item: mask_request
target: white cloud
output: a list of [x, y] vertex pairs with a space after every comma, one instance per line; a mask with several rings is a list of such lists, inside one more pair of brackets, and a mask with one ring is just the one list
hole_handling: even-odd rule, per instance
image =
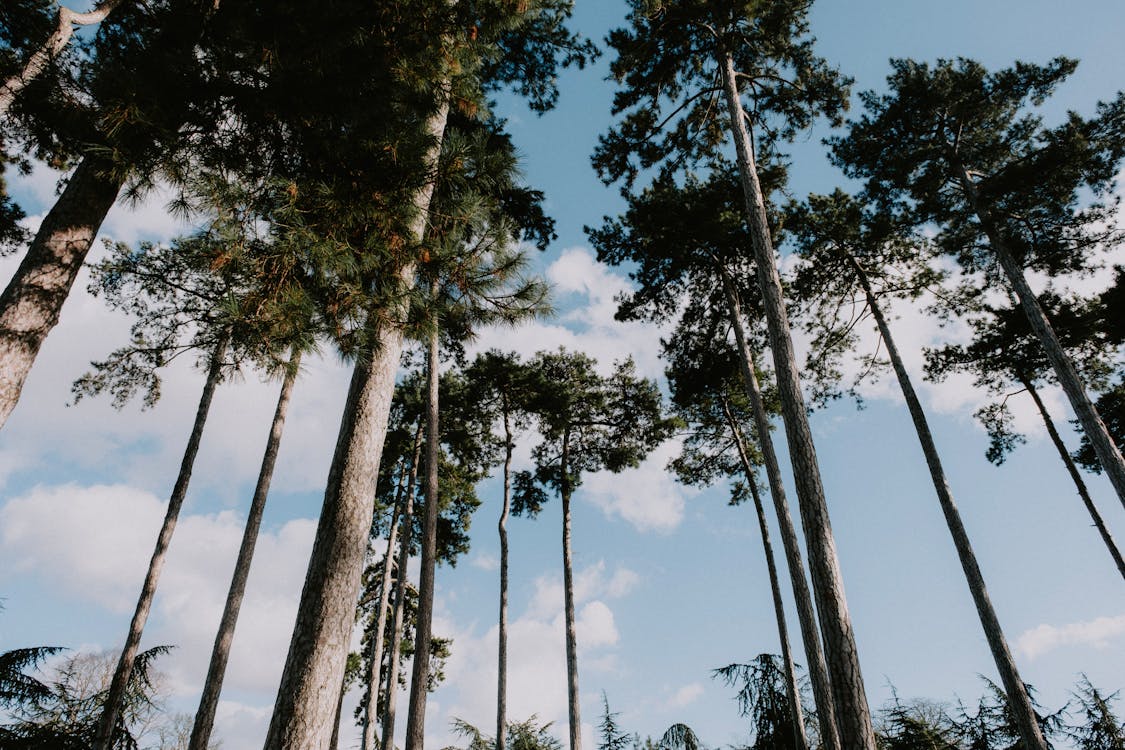
[[619, 516], [639, 531], [668, 533], [677, 528], [683, 519], [686, 499], [699, 491], [678, 484], [666, 468], [668, 461], [679, 453], [681, 445], [680, 441], [672, 440], [660, 445], [636, 468], [614, 473], [608, 471], [596, 472], [585, 477], [579, 495], [600, 508], [607, 517]]
[[1125, 639], [1125, 614], [1115, 616], [1104, 616], [1088, 621], [1058, 625], [1042, 624], [1019, 635], [1016, 640], [1016, 648], [1027, 660], [1032, 660], [1046, 653], [1062, 648], [1082, 646], [1100, 649], [1110, 648], [1111, 643]]
[[693, 682], [680, 688], [674, 692], [667, 702], [668, 708], [675, 709], [686, 707], [697, 700], [704, 693], [704, 688], [702, 684], [697, 682]]
[[485, 571], [494, 571], [499, 570], [500, 563], [499, 559], [492, 555], [485, 553], [478, 553], [471, 557], [470, 562], [472, 566]]

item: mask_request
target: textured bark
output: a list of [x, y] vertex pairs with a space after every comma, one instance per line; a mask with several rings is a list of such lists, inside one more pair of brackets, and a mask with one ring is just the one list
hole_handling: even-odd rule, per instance
[[725, 415], [735, 441], [745, 476], [750, 489], [758, 520], [771, 588], [773, 602], [784, 664], [786, 687], [790, 705], [795, 747], [799, 750], [808, 750], [809, 744], [804, 725], [803, 711], [794, 663], [792, 657], [780, 585], [765, 510], [757, 486], [754, 470], [747, 453], [742, 434], [725, 400], [723, 406]]
[[505, 457], [503, 469], [503, 501], [502, 510], [498, 523], [498, 530], [500, 542], [500, 599], [498, 625], [498, 664], [496, 750], [505, 750], [506, 746], [507, 647], [508, 571], [508, 545], [507, 522], [510, 512], [510, 487], [512, 456], [514, 447], [508, 401], [506, 396], [502, 396], [503, 404], [503, 419], [505, 435]]
[[824, 645], [825, 656], [835, 704], [837, 725], [842, 746], [848, 750], [875, 750], [876, 743], [827, 507], [823, 486], [805, 406], [762, 193], [736, 82], [733, 61], [729, 53], [724, 53], [719, 61], [735, 145], [758, 279], [768, 326], [791, 462], [809, 557], [811, 576]]
[[562, 535], [564, 586], [564, 615], [565, 619], [568, 690], [569, 742], [570, 750], [581, 750], [581, 728], [577, 655], [576, 618], [573, 585], [573, 571], [571, 545], [571, 521], [570, 506], [572, 489], [568, 474], [569, 444], [569, 427], [564, 433], [562, 446], [561, 469]]
[[294, 353], [291, 358], [285, 373], [248, 515], [231, 583], [213, 649], [199, 705], [188, 744], [188, 750], [208, 750], [210, 738], [237, 622], [245, 592], [250, 569], [280, 445], [289, 403], [298, 372], [301, 355]]
[[816, 623], [817, 619], [800, 549], [800, 544], [786, 496], [781, 473], [771, 435], [770, 424], [755, 371], [754, 359], [744, 331], [740, 302], [725, 269], [719, 267], [739, 350], [739, 361], [759, 436], [759, 441], [789, 571], [816, 707], [822, 750], [841, 750], [830, 680]]
[[[382, 727], [381, 750], [394, 750], [394, 737], [398, 688], [398, 678], [401, 659], [401, 643], [404, 626], [404, 612], [406, 593], [408, 584], [407, 569], [413, 524], [413, 504], [421, 444], [416, 440], [407, 490], [406, 501], [401, 527], [401, 540], [397, 568], [399, 575], [397, 580], [392, 627], [392, 650], [390, 654], [388, 673], [386, 684], [386, 708]], [[379, 690], [377, 684], [374, 689]]]
[[116, 199], [121, 183], [102, 174], [103, 165], [87, 157], [78, 166], [70, 177], [65, 189], [43, 221], [24, 258], [0, 298], [0, 428], [4, 424], [19, 400], [22, 388], [43, 342], [58, 321], [60, 312], [103, 221]]
[[421, 431], [420, 426], [414, 438], [411, 466], [408, 470], [405, 466], [401, 469], [383, 563], [383, 573], [380, 588], [380, 597], [376, 614], [375, 632], [372, 638], [370, 660], [371, 665], [368, 676], [369, 687], [364, 708], [361, 741], [361, 750], [375, 750], [375, 728], [377, 724], [377, 706], [379, 690], [382, 680], [382, 665], [386, 626], [390, 600], [391, 580], [394, 561], [394, 555], [405, 488], [408, 481], [404, 474], [414, 472], [417, 461], [417, 453], [420, 447]]
[[1024, 746], [1029, 750], [1046, 750], [1047, 746], [1040, 729], [1024, 683], [1019, 674], [990, 598], [967, 533], [955, 503], [925, 415], [883, 314], [863, 269], [855, 259], [850, 259], [859, 280], [891, 361], [922, 447], [943, 514], [950, 532], [987, 640], [1008, 699], [1010, 709], [1019, 727]]
[[59, 7], [56, 28], [41, 47], [30, 56], [20, 73], [12, 76], [0, 88], [0, 117], [5, 114], [20, 91], [41, 74], [53, 60], [64, 50], [73, 34], [75, 26], [86, 26], [101, 23], [122, 0], [105, 0], [90, 11], [83, 13], [76, 12], [66, 7]]
[[992, 251], [1025, 312], [1032, 330], [1040, 342], [1085, 434], [1110, 480], [1123, 506], [1125, 506], [1125, 461], [1120, 450], [1113, 441], [1074, 367], [1061, 345], [1034, 293], [1030, 287], [1019, 264], [1007, 246], [991, 213], [983, 203], [967, 170], [955, 153], [951, 159], [962, 187], [989, 240]]
[[[436, 542], [439, 501], [438, 469], [440, 458], [439, 391], [440, 368], [438, 331], [436, 325], [430, 335], [429, 348], [426, 459], [426, 479], [424, 489], [424, 513], [420, 556], [419, 597], [415, 628], [415, 647], [413, 659], [405, 743], [406, 750], [424, 750], [425, 714], [428, 692], [436, 561]], [[439, 285], [434, 281], [431, 295], [435, 300]]]
[[[336, 688], [344, 672], [374, 505], [375, 486], [403, 342], [403, 332], [395, 322], [379, 322], [372, 334], [376, 343], [370, 358], [361, 358], [354, 369], [326, 489], [324, 501], [289, 650], [265, 744], [266, 750], [305, 750], [322, 747], [330, 740]], [[410, 227], [411, 240], [421, 241], [433, 188], [432, 181], [420, 189], [414, 204], [418, 212]], [[447, 97], [427, 124], [434, 142], [426, 158], [429, 165], [436, 163], [448, 113]], [[398, 280], [403, 289], [414, 286], [414, 265], [405, 266]]]
[[167, 553], [189, 485], [190, 479], [215, 390], [221, 380], [223, 361], [230, 338], [223, 337], [212, 354], [207, 375], [179, 472], [174, 486], [124, 645], [104, 704], [95, 746], [96, 750], [109, 750], [122, 709], [125, 692], [132, 674], [141, 639]]
[[346, 692], [346, 677], [341, 683], [339, 687], [332, 734], [328, 746], [329, 750], [336, 750], [339, 746], [339, 735], [342, 716], [344, 696]]
[[1061, 438], [1049, 413], [1038, 392], [1029, 379], [1021, 377], [1021, 382], [1032, 398], [1043, 420], [1049, 435], [1074, 484], [1079, 495], [1092, 519], [1120, 574], [1125, 578], [1125, 561], [1100, 512], [1094, 503], [1079, 471]]

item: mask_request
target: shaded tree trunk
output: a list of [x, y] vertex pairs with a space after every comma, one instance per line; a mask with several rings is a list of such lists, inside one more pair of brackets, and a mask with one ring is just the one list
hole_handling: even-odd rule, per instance
[[328, 746], [328, 750], [336, 750], [339, 746], [339, 737], [342, 715], [344, 697], [346, 692], [347, 684], [346, 675], [340, 685], [337, 700], [332, 735]]
[[1079, 471], [1061, 438], [1046, 407], [1029, 378], [1021, 376], [1020, 381], [1031, 396], [1043, 420], [1049, 435], [1075, 486], [1077, 491], [1092, 519], [1120, 574], [1125, 578], [1125, 561], [1100, 512], [1094, 503]]
[[496, 750], [505, 750], [507, 720], [506, 716], [507, 628], [508, 588], [508, 546], [507, 523], [510, 513], [510, 483], [512, 458], [514, 446], [510, 415], [510, 407], [506, 394], [502, 398], [503, 418], [505, 437], [505, 458], [503, 468], [503, 501], [502, 510], [498, 523], [498, 530], [500, 542], [500, 599], [498, 625], [498, 661]]
[[[426, 460], [426, 479], [424, 489], [424, 510], [420, 559], [419, 590], [418, 608], [415, 626], [415, 648], [412, 667], [405, 744], [406, 750], [423, 750], [424, 744], [425, 713], [428, 694], [433, 605], [435, 586], [437, 521], [439, 512], [439, 472], [440, 450], [439, 397], [439, 344], [438, 331], [436, 324], [430, 334], [429, 349]], [[438, 283], [435, 279], [431, 292], [435, 301], [437, 296]]]
[[955, 503], [925, 415], [884, 316], [862, 267], [853, 256], [848, 257], [857, 275], [891, 361], [922, 447], [943, 514], [950, 532], [987, 640], [1008, 699], [1010, 709], [1019, 728], [1023, 743], [1028, 750], [1046, 750], [1047, 746], [1042, 734], [1024, 682], [1020, 676], [990, 598], [970, 541]]
[[[371, 321], [372, 340], [376, 342], [369, 357], [360, 357], [353, 372], [308, 569], [298, 609], [297, 618], [265, 745], [265, 750], [303, 750], [322, 747], [330, 738], [336, 698], [333, 686], [338, 685], [344, 672], [374, 505], [375, 485], [402, 348], [403, 332], [394, 320], [406, 318], [389, 315], [386, 320]], [[426, 158], [427, 166], [436, 164], [448, 114], [448, 95], [443, 95], [441, 105], [426, 123], [432, 142]], [[432, 180], [420, 189], [413, 202], [417, 214], [410, 223], [410, 241], [421, 241], [434, 185]], [[400, 272], [398, 282], [404, 290], [414, 286], [415, 265], [407, 264]], [[448, 93], [447, 82], [440, 87]]]
[[737, 448], [745, 476], [750, 489], [758, 519], [766, 561], [785, 671], [786, 686], [789, 699], [795, 746], [798, 750], [808, 750], [809, 745], [804, 726], [803, 709], [788, 635], [784, 608], [774, 555], [764, 508], [757, 485], [754, 470], [749, 458], [742, 434], [724, 398], [723, 408]]
[[1125, 507], [1125, 461], [1120, 450], [1115, 444], [1068, 356], [1063, 349], [1039, 302], [1027, 281], [1022, 269], [1005, 242], [991, 213], [982, 202], [970, 175], [955, 153], [950, 157], [962, 187], [989, 240], [991, 248], [1005, 276], [1023, 308], [1033, 332], [1040, 342], [1085, 434], [1107, 474], [1121, 502]]
[[87, 26], [101, 23], [122, 0], [105, 0], [93, 9], [82, 14], [65, 7], [59, 7], [56, 28], [41, 47], [30, 56], [20, 73], [12, 76], [0, 87], [0, 116], [4, 115], [20, 92], [44, 71], [51, 62], [64, 50], [73, 34], [75, 26]]
[[876, 743], [841, 573], [810, 426], [808, 421], [762, 193], [753, 152], [738, 91], [733, 61], [729, 52], [723, 52], [719, 60], [746, 207], [747, 220], [774, 360], [783, 417], [809, 559], [812, 584], [822, 633], [827, 668], [835, 704], [837, 725], [842, 746], [850, 750], [875, 750]]
[[569, 441], [570, 431], [567, 427], [564, 432], [562, 447], [561, 468], [562, 535], [564, 588], [564, 608], [568, 688], [569, 750], [581, 750], [581, 728], [577, 655], [576, 621], [573, 582], [573, 570], [571, 544], [571, 519], [570, 506], [572, 490], [569, 474]]
[[223, 362], [229, 342], [228, 333], [220, 340], [211, 356], [207, 375], [179, 472], [171, 495], [124, 646], [112, 679], [102, 712], [95, 746], [96, 750], [110, 750], [115, 728], [120, 718], [125, 694], [134, 666], [141, 639], [167, 553], [189, 485], [190, 479], [215, 390], [221, 380]]
[[287, 366], [248, 515], [231, 583], [213, 649], [199, 705], [188, 744], [188, 750], [207, 750], [214, 722], [236, 626], [245, 592], [252, 560], [279, 450], [288, 407], [300, 364], [300, 354], [294, 352]]
[[719, 268], [739, 351], [739, 360], [747, 393], [750, 399], [769, 485], [778, 521], [790, 576], [817, 712], [817, 718], [823, 750], [841, 750], [835, 714], [835, 706], [819, 633], [817, 627], [817, 618], [807, 580], [799, 541], [787, 500], [781, 473], [771, 434], [770, 424], [755, 371], [754, 359], [744, 329], [740, 302], [726, 270], [720, 264]]
[[0, 297], [0, 428], [4, 424], [19, 400], [24, 383], [46, 337], [58, 322], [61, 309], [70, 291], [101, 225], [117, 197], [122, 182], [103, 173], [106, 165], [86, 156], [69, 178], [65, 189], [43, 221], [24, 258]]
[[[389, 655], [389, 661], [385, 695], [386, 707], [382, 729], [381, 750], [394, 750], [394, 738], [399, 671], [401, 660], [401, 644], [404, 627], [404, 614], [406, 594], [408, 585], [407, 570], [413, 527], [413, 505], [420, 453], [420, 440], [416, 437], [410, 477], [408, 483], [406, 501], [400, 534], [401, 538], [397, 566], [398, 574], [396, 589], [392, 627], [392, 649]], [[374, 685], [372, 689], [378, 691], [380, 686]], [[419, 424], [417, 436], [423, 427]]]

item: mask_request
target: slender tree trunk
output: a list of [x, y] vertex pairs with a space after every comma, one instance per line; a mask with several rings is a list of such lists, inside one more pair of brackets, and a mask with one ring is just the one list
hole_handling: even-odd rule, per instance
[[288, 408], [300, 363], [300, 354], [293, 353], [287, 366], [250, 507], [232, 579], [218, 631], [215, 640], [206, 679], [188, 745], [188, 750], [207, 750], [214, 722], [236, 626], [245, 592], [252, 560], [279, 450]]
[[581, 750], [581, 729], [577, 651], [576, 621], [573, 582], [573, 570], [571, 544], [571, 519], [570, 506], [572, 490], [569, 474], [569, 444], [570, 430], [566, 427], [563, 438], [561, 466], [562, 537], [564, 586], [564, 608], [568, 686], [569, 750]]
[[509, 405], [507, 396], [503, 394], [502, 399], [504, 429], [505, 433], [505, 457], [503, 469], [503, 505], [498, 524], [498, 530], [500, 542], [500, 601], [498, 625], [498, 664], [496, 750], [505, 750], [506, 746], [507, 644], [508, 574], [508, 546], [507, 523], [510, 513], [510, 481], [512, 458], [514, 448]]
[[816, 624], [817, 618], [807, 580], [799, 541], [787, 500], [777, 457], [772, 439], [769, 419], [763, 400], [756, 374], [753, 356], [744, 330], [741, 307], [737, 294], [726, 270], [720, 264], [719, 268], [739, 351], [744, 384], [751, 403], [769, 485], [778, 521], [790, 576], [817, 711], [817, 718], [823, 750], [841, 750], [835, 714], [835, 706], [819, 633]]
[[1123, 506], [1125, 506], [1125, 461], [1120, 450], [1114, 443], [1069, 358], [1066, 354], [1016, 259], [1008, 248], [990, 211], [982, 202], [970, 175], [955, 153], [951, 158], [955, 170], [972, 209], [980, 221], [999, 264], [1025, 312], [1032, 330], [1040, 342], [1050, 362], [1058, 380], [1102, 466], [1105, 470]]
[[877, 325], [906, 401], [929, 468], [930, 474], [988, 643], [1026, 750], [1046, 750], [1046, 745], [1024, 683], [1019, 674], [990, 598], [970, 541], [955, 503], [935, 444], [923, 410], [883, 314], [863, 269], [854, 258], [849, 256]]
[[335, 716], [331, 738], [328, 746], [328, 750], [336, 750], [339, 746], [339, 736], [342, 716], [343, 704], [347, 686], [346, 675], [339, 686], [338, 697], [336, 705]]
[[1020, 381], [1031, 396], [1043, 420], [1049, 435], [1075, 486], [1077, 491], [1092, 519], [1120, 574], [1125, 578], [1125, 561], [1100, 512], [1094, 503], [1079, 471], [1061, 438], [1049, 413], [1038, 392], [1029, 378], [1021, 376]]
[[724, 51], [720, 62], [743, 190], [754, 258], [770, 337], [785, 428], [809, 558], [811, 577], [823, 639], [826, 661], [835, 703], [837, 725], [842, 746], [848, 750], [875, 750], [876, 743], [841, 573], [810, 426], [808, 421], [762, 193], [753, 152], [738, 91], [732, 57]]
[[[440, 454], [439, 393], [440, 366], [438, 330], [436, 324], [430, 335], [429, 347], [426, 464], [423, 526], [420, 559], [419, 600], [415, 626], [415, 648], [413, 660], [405, 743], [406, 750], [423, 750], [424, 744], [425, 713], [428, 691], [436, 560], [436, 540], [440, 498], [438, 485]], [[438, 284], [435, 279], [431, 292], [436, 303]]]
[[780, 585], [766, 515], [757, 485], [754, 470], [749, 458], [741, 432], [729, 408], [727, 401], [723, 398], [723, 409], [734, 438], [746, 479], [749, 486], [757, 514], [770, 583], [785, 671], [786, 686], [790, 704], [795, 746], [799, 750], [808, 750], [809, 745], [804, 725], [803, 709], [797, 681], [796, 670], [792, 657]]
[[[325, 497], [288, 654], [265, 744], [265, 750], [305, 750], [322, 747], [330, 738], [335, 699], [334, 690], [344, 671], [374, 506], [375, 485], [402, 348], [403, 332], [391, 314], [386, 321], [372, 321], [374, 345], [370, 357], [361, 357], [354, 369], [326, 489]], [[436, 164], [448, 114], [448, 82], [444, 83], [440, 108], [428, 119], [427, 128], [432, 140], [425, 166]], [[413, 201], [417, 214], [410, 224], [410, 240], [421, 241], [434, 185], [432, 180], [421, 188]], [[413, 287], [415, 266], [410, 263], [402, 269], [397, 282], [405, 289]]]
[[18, 94], [31, 82], [43, 72], [53, 59], [64, 50], [73, 34], [75, 26], [85, 26], [101, 23], [115, 7], [120, 4], [121, 0], [105, 0], [90, 11], [83, 13], [76, 12], [66, 7], [60, 7], [57, 18], [57, 27], [42, 46], [31, 55], [20, 72], [10, 77], [0, 88], [0, 117], [5, 114]]
[[[377, 724], [377, 706], [379, 690], [382, 680], [382, 666], [386, 624], [390, 600], [391, 577], [394, 561], [394, 554], [405, 487], [408, 481], [404, 475], [408, 470], [404, 466], [399, 480], [384, 559], [379, 601], [376, 616], [375, 631], [372, 637], [370, 659], [371, 664], [368, 676], [368, 692], [365, 704], [362, 729], [361, 750], [375, 750], [375, 728]], [[421, 426], [415, 436], [412, 451], [413, 459], [409, 473], [413, 474], [420, 445]]]
[[104, 165], [87, 156], [79, 164], [69, 179], [65, 189], [43, 221], [22, 262], [0, 297], [0, 428], [4, 424], [19, 400], [24, 383], [45, 338], [57, 323], [61, 309], [71, 289], [103, 220], [115, 201], [121, 182], [103, 174]]
[[[420, 437], [422, 426], [420, 423], [415, 440], [415, 445], [400, 535], [401, 537], [397, 568], [398, 572], [392, 628], [392, 641], [386, 687], [386, 707], [382, 729], [381, 750], [394, 750], [394, 739], [399, 670], [401, 659], [401, 643], [403, 634], [405, 601], [408, 585], [407, 568], [413, 528], [413, 505], [420, 453]], [[375, 685], [372, 689], [378, 692], [379, 686]]]
[[179, 472], [171, 495], [122, 652], [113, 677], [102, 712], [95, 746], [96, 750], [111, 750], [114, 732], [120, 718], [126, 689], [131, 677], [140, 642], [174, 530], [186, 495], [195, 461], [215, 390], [221, 380], [223, 362], [229, 342], [229, 335], [224, 335], [212, 353], [207, 375]]

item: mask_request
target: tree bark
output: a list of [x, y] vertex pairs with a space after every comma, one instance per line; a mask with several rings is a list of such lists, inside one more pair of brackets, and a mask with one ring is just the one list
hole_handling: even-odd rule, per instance
[[[406, 750], [423, 750], [424, 743], [425, 714], [428, 691], [432, 628], [433, 603], [435, 590], [436, 542], [439, 501], [440, 424], [439, 419], [439, 332], [435, 321], [429, 343], [426, 461], [426, 480], [424, 490], [424, 513], [420, 556], [419, 599], [415, 628], [415, 649], [413, 659], [405, 743]], [[432, 297], [435, 303], [439, 285], [435, 279], [432, 288]]]
[[87, 156], [79, 164], [69, 179], [65, 189], [43, 221], [18, 269], [0, 297], [0, 428], [4, 424], [19, 400], [24, 383], [46, 337], [58, 322], [61, 309], [70, 291], [101, 225], [116, 199], [122, 182], [103, 174], [104, 165]]
[[344, 697], [346, 692], [346, 676], [341, 681], [339, 688], [332, 734], [328, 746], [328, 750], [336, 750], [339, 746], [339, 737], [342, 715]]
[[784, 665], [787, 692], [789, 696], [795, 747], [799, 750], [808, 750], [809, 744], [804, 725], [803, 708], [791, 651], [779, 580], [765, 511], [757, 486], [754, 470], [749, 458], [740, 429], [735, 421], [727, 403], [724, 398], [723, 408], [737, 448], [745, 476], [750, 489], [758, 519], [770, 583]]
[[1019, 674], [990, 598], [970, 541], [955, 503], [931, 432], [922, 407], [865, 272], [854, 257], [849, 256], [890, 358], [920, 441], [943, 514], [950, 532], [988, 643], [1008, 698], [1008, 702], [1027, 750], [1046, 750], [1046, 745], [1024, 683]]
[[1125, 578], [1125, 561], [1100, 512], [1094, 503], [1079, 471], [1061, 438], [1046, 407], [1029, 378], [1021, 377], [1020, 381], [1031, 396], [1043, 420], [1049, 435], [1075, 486], [1077, 491], [1092, 519], [1120, 574]]
[[769, 485], [778, 521], [792, 587], [817, 710], [817, 718], [823, 750], [841, 750], [835, 714], [835, 706], [819, 633], [816, 624], [817, 618], [807, 580], [799, 540], [792, 518], [771, 434], [770, 423], [765, 407], [756, 374], [753, 356], [744, 329], [740, 302], [726, 270], [720, 264], [719, 268], [739, 351], [739, 360], [747, 393], [750, 399]]
[[6, 113], [16, 97], [26, 86], [43, 72], [53, 59], [57, 57], [65, 48], [73, 34], [75, 26], [85, 26], [97, 24], [104, 20], [115, 7], [120, 4], [121, 0], [105, 0], [90, 11], [83, 13], [76, 12], [66, 7], [59, 7], [56, 28], [41, 47], [30, 56], [20, 73], [12, 76], [0, 88], [0, 118]]
[[512, 459], [514, 446], [510, 415], [510, 406], [506, 395], [502, 395], [502, 400], [504, 431], [505, 435], [505, 457], [503, 469], [503, 501], [502, 510], [498, 523], [498, 530], [500, 542], [500, 599], [498, 625], [498, 661], [496, 750], [505, 750], [507, 721], [506, 715], [507, 629], [508, 587], [508, 546], [507, 523], [510, 513], [510, 479]]
[[1125, 506], [1125, 461], [1119, 448], [1115, 445], [1068, 356], [1063, 349], [1047, 317], [1025, 277], [1022, 269], [1004, 240], [990, 211], [982, 202], [970, 175], [955, 153], [950, 158], [970, 205], [984, 229], [995, 257], [1024, 310], [1032, 330], [1040, 342], [1050, 362], [1058, 380], [1102, 466], [1105, 470], [1123, 506]]
[[[403, 342], [403, 330], [394, 320], [406, 318], [391, 314], [384, 322], [372, 322], [374, 344], [370, 357], [361, 357], [354, 369], [298, 613], [265, 745], [265, 750], [303, 750], [322, 747], [330, 738], [335, 700], [334, 689], [344, 672], [374, 505], [375, 486]], [[448, 86], [445, 82], [441, 104], [426, 124], [432, 140], [425, 167], [436, 165], [448, 113]], [[421, 241], [434, 185], [431, 180], [418, 191], [413, 205], [418, 213], [410, 224], [410, 240]], [[415, 267], [411, 262], [400, 271], [398, 282], [405, 290], [413, 287]]]
[[287, 366], [250, 507], [232, 579], [218, 631], [216, 636], [199, 706], [188, 743], [188, 750], [208, 750], [210, 738], [237, 622], [246, 587], [267, 498], [278, 454], [287, 413], [301, 358], [299, 353], [294, 352]]
[[179, 472], [171, 495], [124, 646], [112, 679], [102, 712], [95, 746], [96, 750], [110, 750], [115, 729], [120, 719], [125, 692], [132, 673], [142, 635], [151, 607], [170, 543], [186, 494], [215, 390], [221, 380], [223, 362], [229, 342], [229, 334], [224, 334], [212, 352], [207, 375]]
[[571, 519], [570, 506], [572, 489], [569, 477], [569, 428], [565, 428], [563, 439], [561, 465], [562, 536], [564, 587], [564, 608], [568, 686], [569, 750], [581, 750], [581, 729], [575, 606], [573, 584], [573, 570], [571, 544]]
[[[416, 437], [405, 507], [402, 521], [401, 538], [397, 568], [399, 572], [397, 580], [392, 629], [392, 649], [389, 655], [389, 665], [386, 692], [386, 707], [382, 729], [381, 750], [394, 750], [394, 738], [399, 669], [401, 658], [401, 643], [404, 626], [404, 609], [408, 583], [407, 570], [413, 527], [413, 505], [420, 452], [420, 440]], [[420, 435], [422, 427], [420, 423], [416, 435]], [[372, 688], [377, 692], [380, 686], [376, 685]]]
[[732, 56], [724, 51], [719, 59], [746, 207], [752, 247], [769, 331], [785, 428], [809, 558], [811, 576], [824, 644], [825, 656], [835, 703], [837, 724], [842, 746], [850, 750], [875, 750], [876, 742], [867, 700], [814, 444], [807, 416], [762, 193], [736, 82]]

